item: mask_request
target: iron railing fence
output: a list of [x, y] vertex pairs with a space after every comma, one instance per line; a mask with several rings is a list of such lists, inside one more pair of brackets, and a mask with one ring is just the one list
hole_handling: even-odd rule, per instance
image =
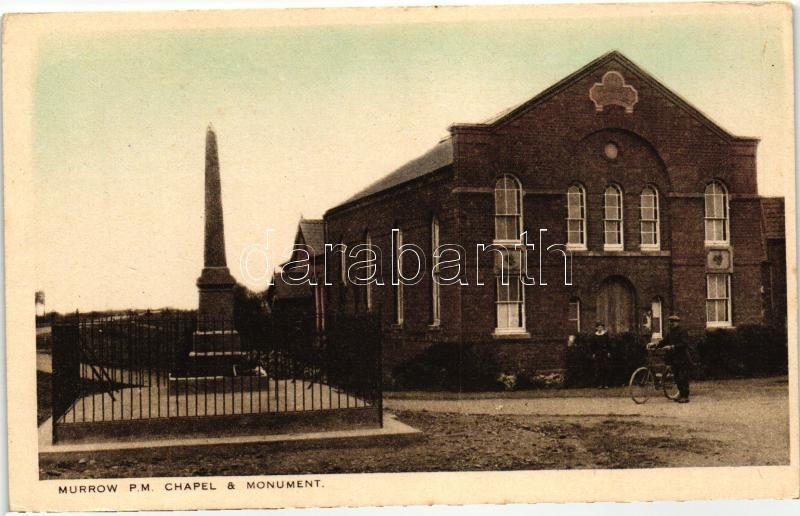
[[267, 339], [246, 338], [234, 331], [234, 321], [204, 319], [199, 326], [196, 314], [183, 312], [169, 313], [133, 313], [101, 316], [75, 314], [52, 320], [53, 348], [53, 433], [56, 440], [59, 427], [89, 423], [194, 417], [325, 411], [341, 409], [374, 409], [382, 424], [381, 331], [378, 319], [371, 315], [332, 315], [323, 330], [313, 316], [274, 324]]

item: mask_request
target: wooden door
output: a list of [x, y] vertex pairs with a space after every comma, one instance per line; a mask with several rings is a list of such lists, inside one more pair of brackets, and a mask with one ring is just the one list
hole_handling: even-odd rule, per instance
[[609, 278], [602, 283], [597, 299], [597, 315], [598, 321], [603, 322], [610, 333], [623, 333], [635, 330], [635, 298], [633, 289], [629, 282], [623, 278]]

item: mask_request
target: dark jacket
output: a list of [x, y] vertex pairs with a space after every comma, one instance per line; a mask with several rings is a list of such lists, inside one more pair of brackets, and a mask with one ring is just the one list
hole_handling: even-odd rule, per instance
[[591, 345], [591, 352], [597, 356], [595, 358], [606, 359], [611, 350], [610, 339], [608, 332], [601, 335], [592, 334]]
[[690, 362], [688, 344], [688, 334], [681, 326], [675, 328], [671, 328], [666, 337], [658, 345], [659, 349], [668, 346], [673, 346], [673, 349], [667, 352], [665, 359], [667, 362], [675, 366], [687, 366]]

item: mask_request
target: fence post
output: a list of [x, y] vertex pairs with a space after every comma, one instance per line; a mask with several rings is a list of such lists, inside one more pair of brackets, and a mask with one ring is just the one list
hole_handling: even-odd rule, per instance
[[377, 381], [377, 403], [379, 414], [379, 420], [380, 428], [383, 428], [384, 424], [383, 401], [383, 346], [382, 321], [380, 315], [374, 315], [373, 313], [377, 351], [377, 363], [376, 367]]
[[59, 324], [54, 322], [51, 328], [52, 336], [52, 431], [53, 443], [58, 442], [58, 419], [64, 415], [78, 395], [80, 388], [79, 328], [79, 317], [76, 315], [74, 324], [69, 319]]

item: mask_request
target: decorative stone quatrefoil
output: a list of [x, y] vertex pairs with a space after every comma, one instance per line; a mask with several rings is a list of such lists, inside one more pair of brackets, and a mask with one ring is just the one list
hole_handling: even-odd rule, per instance
[[626, 113], [632, 113], [634, 106], [638, 101], [638, 92], [633, 86], [626, 84], [624, 78], [619, 72], [613, 71], [605, 73], [600, 83], [596, 83], [589, 89], [589, 96], [595, 105], [597, 111], [601, 113], [606, 105], [617, 105], [625, 108]]

